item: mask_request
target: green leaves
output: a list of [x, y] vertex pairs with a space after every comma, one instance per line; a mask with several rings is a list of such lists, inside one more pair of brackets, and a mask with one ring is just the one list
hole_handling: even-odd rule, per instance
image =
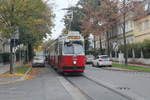
[[16, 29], [16, 27], [19, 27], [20, 33], [21, 42], [24, 43], [30, 42], [33, 43], [37, 43], [35, 42], [42, 40], [44, 36], [45, 37], [47, 33], [50, 34], [51, 34], [51, 28], [53, 27], [53, 23], [52, 21], [54, 16], [51, 8], [47, 7], [49, 6], [41, 0], [0, 0], [0, 27], [1, 35], [7, 38], [10, 38]]

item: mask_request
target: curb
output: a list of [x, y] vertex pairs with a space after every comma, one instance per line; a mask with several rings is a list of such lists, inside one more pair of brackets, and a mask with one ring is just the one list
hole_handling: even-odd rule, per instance
[[[135, 70], [134, 70], [122, 69], [124, 68], [117, 69], [113, 69], [109, 68], [111, 69], [103, 68], [101, 69], [106, 70], [118, 71], [131, 72], [139, 72]], [[117, 68], [116, 66], [115, 68]]]
[[[130, 70], [121, 68], [119, 69], [114, 69], [108, 68], [110, 69], [103, 67], [95, 67], [95, 68], [104, 70], [115, 71], [130, 72], [138, 72], [140, 71]], [[117, 67], [116, 66], [116, 68], [117, 68]]]
[[25, 80], [26, 77], [31, 70], [32, 68], [33, 67], [29, 68], [25, 74], [23, 75], [25, 76], [23, 76], [19, 79], [13, 81], [3, 82], [5, 83], [0, 83], [0, 85], [8, 84], [17, 82]]
[[108, 82], [103, 81], [99, 79], [94, 78], [96, 77], [88, 76], [84, 75], [84, 77], [86, 77], [88, 79], [93, 81], [97, 84], [107, 89], [120, 95], [123, 97], [124, 97], [130, 100], [148, 100], [143, 97], [138, 95], [139, 94], [134, 93], [130, 90], [125, 91], [127, 90], [119, 90], [118, 87], [112, 84], [111, 84]]
[[[105, 68], [101, 68], [101, 69], [106, 70], [114, 71], [127, 72], [131, 72], [144, 73], [149, 73], [150, 75], [150, 71], [145, 71], [133, 70], [121, 68], [119, 69], [110, 69], [112, 68], [108, 69], [104, 67]], [[119, 68], [117, 67], [116, 67], [114, 68]]]
[[32, 68], [31, 66], [24, 75], [24, 76], [19, 79], [20, 80], [25, 80], [26, 77], [31, 70]]
[[[126, 69], [128, 70], [123, 70], [119, 69], [121, 70], [117, 69], [107, 69], [103, 68], [103, 70], [107, 70], [118, 71], [127, 72], [131, 72], [144, 73], [150, 73], [150, 71], [144, 71], [134, 70]], [[117, 68], [117, 67], [116, 66], [116, 68]], [[123, 68], [122, 67], [122, 69], [123, 69]]]

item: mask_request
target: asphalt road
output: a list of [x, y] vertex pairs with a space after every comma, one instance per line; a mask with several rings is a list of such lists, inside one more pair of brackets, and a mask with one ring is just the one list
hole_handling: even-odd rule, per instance
[[20, 82], [9, 84], [4, 85], [0, 85], [0, 100], [73, 100], [72, 98], [66, 91], [60, 83], [58, 79], [57, 80], [58, 75], [51, 70], [47, 68], [46, 68], [42, 70], [42, 71], [39, 76], [33, 79]]
[[[148, 72], [140, 72], [124, 71], [119, 71], [111, 70], [107, 70], [107, 68], [96, 68], [91, 66], [92, 65], [88, 65], [86, 68], [85, 74], [86, 76], [90, 76], [110, 84], [114, 86], [124, 92], [124, 91], [128, 93], [129, 92], [131, 92], [137, 95], [138, 96], [140, 96], [136, 98], [138, 99], [140, 97], [145, 99], [146, 100], [150, 100], [150, 73]], [[108, 69], [112, 69], [110, 68], [108, 68]]]
[[49, 68], [43, 68], [43, 69], [37, 77], [33, 79], [20, 82], [12, 83], [10, 84], [0, 85], [0, 100], [129, 100], [121, 94], [116, 92], [111, 89], [110, 89], [98, 84], [95, 82], [86, 78], [85, 76], [92, 77], [94, 77], [94, 79], [98, 79], [102, 81], [107, 82], [112, 85], [114, 85], [120, 88], [121, 87], [126, 87], [127, 89], [121, 91], [125, 91], [129, 93], [131, 93], [127, 91], [132, 91], [132, 92], [137, 94], [142, 97], [147, 98], [144, 100], [150, 100], [149, 98], [150, 88], [149, 84], [150, 82], [150, 74], [148, 73], [125, 72], [121, 71], [104, 70], [104, 69], [92, 67], [88, 65], [84, 74], [84, 76], [59, 76], [53, 69]]

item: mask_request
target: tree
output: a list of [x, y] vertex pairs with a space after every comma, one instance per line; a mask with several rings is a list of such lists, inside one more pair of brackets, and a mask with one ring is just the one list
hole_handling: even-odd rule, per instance
[[143, 2], [135, 0], [131, 0], [125, 1], [127, 0], [121, 0], [120, 3], [120, 7], [119, 11], [120, 11], [119, 15], [121, 16], [122, 20], [122, 25], [123, 35], [124, 49], [125, 64], [126, 66], [128, 63], [128, 57], [127, 50], [126, 35], [126, 22], [127, 18], [130, 14], [134, 15], [129, 19], [133, 19], [132, 20], [138, 17], [145, 15], [145, 14], [142, 3]]
[[[27, 44], [28, 44], [29, 47], [33, 48], [33, 47], [36, 43], [37, 42], [43, 39], [46, 35], [47, 34], [51, 34], [51, 29], [53, 25], [52, 20], [54, 16], [52, 10], [46, 3], [41, 0], [0, 0], [0, 32], [2, 36], [9, 39], [10, 38], [14, 35], [17, 33], [15, 33], [16, 29], [19, 30], [20, 38], [20, 43]], [[12, 47], [11, 46], [11, 51], [12, 51]], [[32, 48], [31, 52], [33, 50]], [[11, 53], [12, 56], [12, 52]], [[12, 64], [11, 65], [12, 67]]]
[[80, 29], [81, 24], [81, 20], [79, 20], [83, 17], [82, 12], [82, 11], [79, 7], [75, 6], [76, 7], [71, 7], [64, 10], [67, 10], [67, 12], [63, 19], [63, 20], [65, 24], [65, 28], [68, 30], [74, 31], [78, 31], [81, 32], [81, 27]]
[[[126, 17], [131, 14], [134, 16], [130, 18], [133, 20], [138, 17], [144, 14], [142, 13], [144, 12], [141, 5], [142, 5], [140, 1], [132, 0], [128, 0], [126, 3], [126, 0], [93, 0], [95, 1], [87, 0], [80, 0], [79, 2], [82, 6], [85, 13], [83, 13], [87, 16], [85, 17], [82, 20], [82, 26], [81, 26], [84, 32], [82, 33], [86, 33], [88, 30], [88, 33], [95, 33], [95, 35], [99, 35], [101, 38], [101, 35], [105, 33], [106, 34], [107, 46], [107, 52], [108, 56], [110, 53], [109, 46], [110, 34], [115, 27], [117, 28], [119, 24], [121, 24], [123, 32], [124, 48], [125, 60], [125, 64], [127, 64], [127, 60], [126, 39]], [[95, 6], [92, 5], [96, 4], [95, 5]]]
[[96, 49], [95, 36], [99, 33], [98, 28], [99, 24], [98, 26], [98, 21], [96, 17], [96, 13], [98, 9], [99, 4], [100, 4], [99, 0], [91, 0], [93, 1], [89, 0], [80, 0], [78, 4], [80, 6], [81, 6], [83, 11], [82, 12], [84, 16], [81, 20], [82, 24], [81, 26], [82, 32], [86, 38], [87, 37], [88, 37], [91, 32], [94, 36], [94, 49]]
[[[19, 30], [23, 30], [22, 29], [27, 31], [35, 37], [41, 39], [41, 38], [46, 36], [46, 33], [50, 34], [51, 33], [51, 29], [53, 25], [52, 20], [53, 16], [52, 9], [47, 6], [49, 5], [45, 4], [42, 0], [0, 0], [0, 30], [3, 36], [10, 38], [16, 29], [16, 27], [19, 27]], [[20, 34], [20, 38], [22, 35], [23, 34]], [[24, 30], [23, 32], [25, 32]]]

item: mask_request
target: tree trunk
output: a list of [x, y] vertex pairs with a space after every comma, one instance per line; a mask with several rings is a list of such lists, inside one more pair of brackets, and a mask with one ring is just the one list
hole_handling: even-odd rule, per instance
[[28, 53], [29, 61], [32, 61], [33, 57], [33, 49], [32, 44], [28, 44]]
[[123, 33], [124, 47], [124, 53], [125, 61], [125, 65], [128, 65], [128, 61], [127, 52], [126, 39], [126, 34], [125, 36], [126, 32], [126, 15], [125, 10], [126, 0], [123, 1], [124, 8], [123, 21]]
[[11, 43], [10, 44], [10, 74], [13, 74], [13, 47]]
[[141, 58], [144, 58], [143, 51], [142, 49], [141, 52]]
[[99, 35], [99, 40], [100, 44], [99, 42], [100, 46], [100, 54], [102, 55], [103, 54], [102, 47], [101, 35]]
[[109, 34], [110, 33], [106, 32], [106, 36], [107, 44], [107, 55], [110, 56], [110, 51], [109, 38]]
[[133, 48], [132, 51], [132, 57], [135, 58], [135, 52]]
[[96, 36], [94, 34], [94, 51], [96, 48]]

